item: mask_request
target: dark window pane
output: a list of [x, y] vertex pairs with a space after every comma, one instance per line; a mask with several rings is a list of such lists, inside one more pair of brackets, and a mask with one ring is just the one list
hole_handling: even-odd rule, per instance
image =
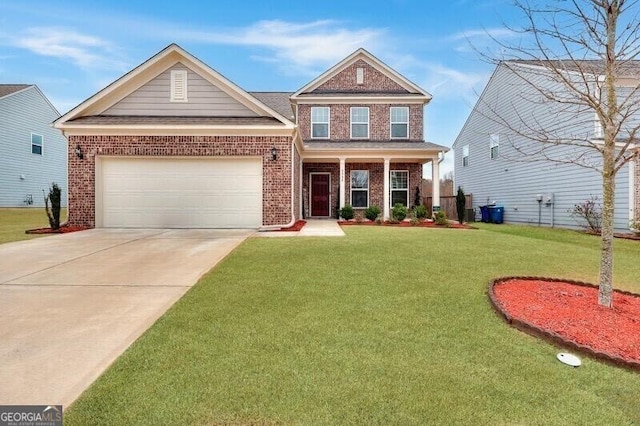
[[328, 136], [328, 124], [313, 124], [313, 130], [312, 137], [317, 138], [327, 138]]
[[352, 190], [351, 193], [351, 198], [352, 204], [351, 202], [352, 207], [357, 208], [364, 208], [368, 207], [368, 202], [367, 198], [368, 191], [364, 190]]
[[367, 138], [368, 136], [368, 124], [352, 124], [352, 137], [355, 138]]
[[405, 124], [392, 124], [391, 127], [392, 135], [390, 135], [394, 138], [407, 138], [407, 125]]
[[32, 145], [32, 153], [35, 154], [42, 155], [42, 146], [40, 145]]
[[404, 190], [400, 191], [394, 191], [396, 190], [392, 191], [391, 192], [391, 206], [393, 206], [397, 203], [400, 203], [404, 205], [404, 206], [408, 206], [408, 192]]

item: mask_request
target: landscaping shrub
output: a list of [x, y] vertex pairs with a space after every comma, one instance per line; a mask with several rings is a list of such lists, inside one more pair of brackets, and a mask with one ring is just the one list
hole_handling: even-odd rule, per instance
[[392, 211], [392, 215], [393, 219], [399, 222], [403, 221], [406, 218], [408, 211], [407, 207], [400, 203], [396, 203], [393, 208]]
[[464, 193], [461, 187], [459, 186], [457, 191], [456, 198], [456, 209], [458, 217], [458, 223], [463, 224], [464, 219], [466, 202], [466, 198]]
[[369, 206], [365, 211], [365, 216], [368, 220], [375, 221], [381, 213], [381, 209], [377, 206]]
[[[44, 196], [45, 205], [45, 209], [51, 229], [56, 230], [60, 228], [61, 197], [61, 190], [57, 184], [53, 182], [49, 190], [49, 194]], [[49, 207], [49, 201], [52, 204]]]
[[354, 210], [352, 206], [348, 204], [346, 204], [340, 211], [340, 215], [343, 219], [348, 220], [353, 219], [354, 215]]
[[421, 201], [420, 186], [416, 186], [414, 196], [414, 208], [419, 206], [422, 204]]
[[590, 199], [574, 205], [574, 207], [568, 211], [572, 217], [577, 218], [578, 223], [587, 230], [596, 233], [600, 233], [601, 229], [602, 215], [602, 210], [601, 205], [597, 196], [591, 196]]
[[427, 210], [425, 206], [423, 205], [417, 205], [414, 209], [414, 214], [415, 218], [420, 219], [422, 219], [421, 220], [426, 218], [428, 214], [427, 215]]
[[436, 225], [444, 226], [448, 226], [449, 224], [446, 213], [442, 210], [435, 212], [435, 216], [434, 221]]

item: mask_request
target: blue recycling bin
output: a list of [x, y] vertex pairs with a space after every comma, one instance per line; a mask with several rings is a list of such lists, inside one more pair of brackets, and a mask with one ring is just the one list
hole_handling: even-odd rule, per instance
[[502, 224], [504, 220], [504, 207], [500, 206], [491, 206], [488, 208], [489, 216], [489, 220], [491, 223], [498, 224]]
[[487, 223], [490, 221], [489, 210], [489, 206], [485, 205], [486, 206], [480, 206], [481, 214], [481, 222]]

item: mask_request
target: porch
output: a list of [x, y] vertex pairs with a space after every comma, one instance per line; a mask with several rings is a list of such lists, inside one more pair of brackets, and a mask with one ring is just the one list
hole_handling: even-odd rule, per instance
[[427, 163], [432, 163], [433, 201], [434, 211], [439, 208], [439, 159], [437, 153], [429, 159], [422, 156], [418, 158], [396, 157], [342, 157], [326, 158], [308, 157], [302, 159], [302, 188], [301, 207], [304, 218], [323, 218], [336, 217], [337, 211], [349, 203], [357, 211], [362, 211], [371, 206], [380, 206], [384, 220], [389, 220], [391, 208], [398, 202], [410, 207], [415, 205], [416, 196], [425, 196], [420, 191], [423, 175], [423, 166]]

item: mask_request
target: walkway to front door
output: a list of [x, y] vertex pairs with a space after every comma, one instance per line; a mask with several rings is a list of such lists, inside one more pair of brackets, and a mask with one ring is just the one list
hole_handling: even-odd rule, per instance
[[311, 185], [311, 192], [310, 196], [311, 202], [311, 217], [330, 217], [330, 173], [311, 173], [310, 177]]

